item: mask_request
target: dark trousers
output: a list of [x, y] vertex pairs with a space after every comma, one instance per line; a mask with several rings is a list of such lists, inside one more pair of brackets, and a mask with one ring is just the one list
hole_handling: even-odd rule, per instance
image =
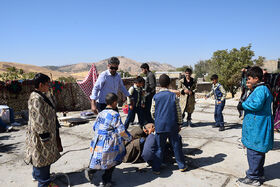
[[251, 179], [258, 180], [260, 180], [260, 177], [263, 176], [264, 176], [264, 167], [265, 157], [265, 153], [260, 152], [247, 148], [247, 158], [249, 166], [249, 168], [246, 173], [246, 176]]
[[33, 178], [37, 180], [38, 182], [38, 187], [47, 187], [51, 181], [50, 176], [50, 164], [49, 166], [41, 167], [34, 167], [33, 165], [33, 170], [32, 174]]
[[[192, 118], [191, 119], [192, 113], [187, 113], [188, 115], [187, 114], [187, 119], [189, 122]], [[183, 112], [182, 117], [184, 120], [185, 116], [185, 112]]]
[[135, 114], [137, 114], [139, 122], [141, 127], [144, 125], [144, 120], [145, 116], [144, 115], [145, 111], [144, 108], [143, 108], [141, 106], [135, 107], [134, 106], [133, 110], [130, 110], [129, 108], [128, 114], [126, 120], [124, 124], [126, 130], [128, 128], [130, 123], [134, 122], [135, 118]]
[[[104, 170], [104, 174], [102, 176], [102, 180], [104, 184], [109, 183], [107, 182], [111, 182], [112, 178], [112, 174], [115, 168], [115, 167], [115, 166], [108, 169]], [[92, 170], [88, 171], [92, 174], [96, 173], [97, 171], [101, 171], [99, 170], [90, 169]]]
[[216, 126], [224, 126], [224, 120], [222, 112], [224, 108], [225, 104], [225, 100], [223, 101], [219, 104], [215, 104], [215, 111], [214, 116], [216, 124]]
[[145, 101], [145, 109], [146, 113], [145, 111], [146, 122], [149, 123], [154, 123], [154, 121], [151, 115], [151, 109], [152, 101], [154, 94], [149, 94], [151, 95], [146, 96]]
[[155, 158], [154, 156], [152, 167], [154, 172], [155, 171], [159, 171], [160, 169], [161, 164], [163, 160], [163, 156], [166, 143], [167, 139], [168, 138], [170, 142], [173, 149], [175, 158], [178, 165], [179, 169], [184, 169], [185, 167], [185, 160], [184, 155], [182, 150], [182, 146], [179, 134], [177, 133], [171, 133], [165, 132], [167, 133], [156, 133], [155, 137], [156, 145], [157, 143], [157, 148], [155, 154]]

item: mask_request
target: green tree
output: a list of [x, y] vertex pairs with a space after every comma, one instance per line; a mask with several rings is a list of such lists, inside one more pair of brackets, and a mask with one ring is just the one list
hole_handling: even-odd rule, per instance
[[123, 70], [119, 70], [118, 72], [122, 78], [127, 77], [131, 77], [132, 75], [128, 72], [124, 72]]
[[260, 56], [256, 59], [252, 61], [254, 61], [254, 65], [262, 67], [264, 65], [265, 57]]
[[0, 75], [0, 80], [4, 81], [11, 80], [20, 80], [33, 79], [36, 73], [34, 72], [25, 73], [23, 69], [16, 69], [18, 68], [11, 66], [13, 67], [10, 67], [6, 68], [6, 72], [5, 72], [1, 74]]
[[76, 83], [76, 81], [77, 79], [72, 76], [67, 76], [69, 77], [59, 77], [57, 80], [61, 82], [68, 83]]
[[194, 68], [195, 78], [203, 78], [205, 74], [206, 75], [208, 72], [209, 74], [209, 65], [210, 61], [209, 63], [210, 60], [201, 60], [196, 64], [195, 64]]
[[189, 68], [193, 70], [193, 68], [191, 66], [185, 65], [184, 66], [176, 68], [175, 70], [168, 70], [168, 72], [173, 72], [178, 71], [183, 72], [187, 69], [185, 68]]
[[209, 61], [210, 74], [208, 75], [217, 74], [219, 77], [219, 82], [225, 87], [226, 91], [229, 91], [232, 95], [233, 98], [235, 94], [240, 86], [241, 72], [240, 72], [243, 67], [250, 66], [257, 64], [259, 64], [258, 65], [262, 63], [264, 59], [263, 57], [259, 57], [258, 59], [254, 60], [252, 59], [254, 55], [254, 51], [251, 50], [251, 44], [247, 45], [249, 46], [243, 47], [239, 49], [234, 48], [230, 50], [219, 50], [215, 52], [214, 52], [212, 57]]

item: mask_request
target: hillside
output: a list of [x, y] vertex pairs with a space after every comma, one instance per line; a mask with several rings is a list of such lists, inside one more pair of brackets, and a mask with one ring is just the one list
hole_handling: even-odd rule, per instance
[[23, 71], [27, 73], [30, 72], [38, 72], [43, 73], [49, 76], [52, 74], [52, 78], [55, 79], [62, 76], [70, 76], [68, 75], [70, 74], [57, 71], [50, 70], [50, 69], [38, 66], [26, 64], [17, 63], [9, 62], [0, 62], [0, 74], [4, 72], [6, 72], [6, 68], [12, 67], [16, 67], [18, 69], [23, 69]]
[[[15, 67], [18, 69], [23, 69], [25, 73], [32, 72], [40, 72], [50, 76], [52, 73], [52, 77], [54, 80], [60, 77], [65, 77], [72, 76], [80, 80], [84, 79], [87, 75], [92, 63], [80, 63], [68, 65], [60, 66], [44, 66], [42, 67], [33, 65], [25, 64], [10, 62], [0, 62], [0, 73], [6, 72], [6, 68], [11, 67]], [[133, 75], [136, 75], [142, 72], [140, 67], [142, 63], [133, 60], [122, 56], [119, 57], [120, 63], [119, 70], [124, 70], [122, 71], [128, 72]], [[150, 69], [153, 71], [166, 71], [175, 69], [176, 68], [171, 65], [167, 64], [163, 64], [156, 62], [146, 62], [150, 65]], [[107, 69], [107, 60], [109, 59], [105, 59], [95, 63], [97, 68], [98, 72], [101, 72]]]
[[[77, 63], [79, 64], [74, 64], [62, 66], [43, 66], [46, 68], [57, 71], [70, 73], [74, 76], [82, 76], [87, 75], [87, 73], [90, 68], [92, 63]], [[124, 70], [122, 71], [128, 72], [133, 75], [136, 75], [142, 72], [140, 67], [142, 63], [136, 61], [122, 56], [119, 57], [120, 63], [119, 70]], [[164, 71], [173, 70], [176, 68], [171, 65], [167, 64], [163, 64], [156, 62], [147, 62], [150, 66], [151, 71], [152, 70], [159, 71]], [[109, 59], [105, 59], [95, 63], [98, 71], [100, 72], [106, 70], [107, 68], [107, 60]]]

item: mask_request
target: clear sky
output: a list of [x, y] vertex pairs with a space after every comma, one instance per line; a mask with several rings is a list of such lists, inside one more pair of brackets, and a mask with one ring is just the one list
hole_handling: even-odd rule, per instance
[[280, 0], [0, 0], [0, 61], [15, 62], [38, 65], [62, 65], [83, 62], [95, 62], [113, 56], [124, 56], [140, 62], [154, 61], [171, 64], [177, 67], [184, 65], [193, 65], [199, 61], [211, 58], [213, 52], [220, 49], [240, 48], [251, 43], [256, 56], [263, 56], [269, 59], [278, 59], [280, 55]]

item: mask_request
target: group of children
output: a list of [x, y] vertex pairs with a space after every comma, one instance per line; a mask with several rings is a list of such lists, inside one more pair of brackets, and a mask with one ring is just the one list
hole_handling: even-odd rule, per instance
[[[170, 92], [168, 89], [170, 83], [170, 79], [165, 73], [159, 77], [159, 83], [162, 89], [154, 96], [152, 103], [152, 116], [154, 119], [154, 124], [150, 124], [143, 125], [144, 129], [148, 135], [144, 147], [142, 156], [145, 161], [152, 165], [152, 169], [155, 174], [160, 174], [160, 167], [162, 163], [165, 145], [166, 145], [167, 137], [173, 149], [175, 158], [179, 168], [183, 172], [187, 170], [187, 166], [185, 162], [180, 135], [179, 136], [180, 127], [182, 124], [182, 117], [178, 99], [175, 93]], [[107, 186], [111, 186], [112, 184], [111, 180], [113, 171], [116, 165], [120, 164], [125, 155], [124, 140], [130, 140], [131, 136], [127, 131], [125, 125], [122, 124], [120, 116], [116, 110], [117, 106], [117, 95], [111, 93], [106, 96], [107, 108], [98, 114], [97, 118], [93, 126], [93, 130], [95, 131], [95, 136], [91, 143], [91, 151], [92, 151], [89, 168], [85, 170], [85, 175], [87, 179], [91, 181], [96, 170], [106, 170], [102, 176], [102, 185]], [[140, 107], [141, 99], [135, 96], [133, 103], [134, 108], [130, 108], [130, 110]], [[134, 88], [134, 92], [136, 93], [136, 88]], [[136, 94], [135, 95], [140, 96], [142, 95]]]
[[[188, 166], [186, 165], [182, 147], [182, 141], [179, 134], [183, 122], [182, 113], [178, 98], [175, 93], [169, 90], [170, 79], [168, 75], [162, 74], [159, 78], [160, 91], [154, 95], [152, 102], [151, 113], [154, 119], [154, 123], [145, 124], [144, 103], [143, 91], [142, 89], [144, 82], [142, 77], [137, 77], [134, 86], [129, 89], [131, 96], [129, 101], [129, 113], [124, 125], [122, 122], [120, 114], [118, 113], [117, 104], [118, 98], [116, 94], [112, 93], [107, 94], [105, 99], [107, 106], [104, 110], [99, 113], [93, 126], [95, 134], [90, 146], [91, 156], [89, 167], [85, 171], [85, 177], [91, 181], [95, 172], [99, 170], [105, 170], [100, 186], [112, 186], [112, 174], [116, 166], [121, 164], [126, 153], [124, 141], [130, 142], [132, 137], [127, 130], [129, 123], [133, 121], [136, 113], [139, 119], [140, 124], [147, 136], [143, 148], [142, 157], [147, 163], [151, 165], [154, 174], [160, 174], [160, 168], [162, 164], [165, 150], [168, 139], [173, 151], [179, 170], [182, 172], [186, 171]], [[271, 109], [272, 96], [269, 90], [265, 85], [261, 83], [262, 77], [262, 70], [258, 67], [251, 67], [247, 73], [247, 86], [251, 91], [237, 108], [245, 111], [245, 115], [242, 130], [242, 142], [247, 149], [247, 155], [249, 167], [245, 178], [239, 178], [237, 182], [259, 186], [264, 178], [264, 169], [265, 153], [272, 149], [273, 145], [273, 121]], [[37, 115], [41, 115], [38, 109], [38, 114], [35, 112], [38, 107], [35, 102], [41, 102], [42, 107], [46, 108], [52, 115], [52, 123], [50, 128], [45, 131], [40, 132], [37, 138], [40, 145], [46, 142], [52, 141], [51, 147], [46, 151], [54, 151], [49, 154], [56, 155], [54, 159], [45, 158], [51, 160], [46, 164], [38, 164], [42, 159], [36, 157], [39, 150], [35, 150], [31, 147], [27, 149], [29, 157], [26, 163], [33, 163], [33, 175], [35, 179], [42, 183], [42, 176], [49, 178], [50, 165], [60, 157], [58, 148], [55, 139], [57, 130], [56, 123], [56, 114], [53, 105], [43, 93], [47, 92], [48, 88], [49, 78], [42, 75], [38, 75], [36, 85], [37, 90], [31, 95], [29, 102], [29, 109], [33, 111], [30, 115], [31, 123], [33, 118], [32, 128], [36, 123], [39, 129], [40, 124], [37, 121]], [[224, 131], [224, 122], [222, 111], [225, 105], [225, 92], [221, 84], [218, 83], [218, 76], [214, 74], [211, 78], [213, 83], [212, 90], [206, 97], [215, 96], [215, 119], [216, 123], [214, 127], [218, 126], [220, 131]], [[30, 128], [27, 136], [31, 142], [31, 136], [33, 132]]]
[[[247, 85], [251, 92], [238, 108], [245, 111], [242, 133], [242, 142], [247, 149], [247, 153], [249, 168], [246, 173], [246, 177], [238, 179], [238, 182], [253, 185], [261, 185], [264, 174], [264, 169], [265, 153], [273, 148], [273, 125], [271, 109], [272, 96], [269, 90], [264, 84], [260, 83], [262, 79], [262, 70], [258, 67], [252, 67], [247, 73], [248, 78]], [[170, 79], [165, 73], [159, 77], [160, 90], [153, 98], [151, 112], [154, 119], [154, 124], [148, 124], [143, 126], [148, 136], [145, 140], [150, 143], [144, 144], [142, 158], [152, 166], [153, 174], [160, 174], [160, 169], [163, 159], [163, 155], [167, 139], [172, 146], [175, 158], [180, 171], [186, 171], [187, 167], [182, 149], [182, 144], [179, 133], [182, 123], [182, 114], [176, 94], [168, 89], [170, 83]], [[141, 89], [143, 81], [141, 77], [137, 77], [135, 85], [129, 90], [133, 97], [133, 107], [131, 104], [129, 114], [124, 126], [122, 125], [119, 114], [114, 109], [116, 106], [117, 96], [113, 96], [114, 100], [106, 100], [108, 109], [101, 112], [98, 116], [94, 124], [95, 136], [91, 144], [92, 156], [89, 168], [94, 169], [104, 169], [105, 172], [102, 178], [104, 185], [111, 184], [111, 180], [113, 169], [116, 165], [120, 164], [124, 155], [124, 149], [121, 138], [127, 139], [131, 137], [126, 130], [130, 121], [134, 120], [135, 112], [141, 119], [141, 108], [143, 103]], [[214, 94], [215, 100], [215, 112], [214, 117], [216, 122], [214, 127], [219, 127], [220, 132], [224, 130], [224, 121], [222, 112], [225, 105], [225, 91], [222, 85], [218, 81], [218, 76], [214, 74], [211, 78], [213, 85], [210, 93], [205, 96], [207, 98]], [[110, 145], [104, 144], [108, 139], [115, 144]], [[141, 126], [144, 122], [139, 118]], [[91, 172], [86, 171], [86, 175]], [[114, 154], [114, 150], [119, 150], [115, 153]], [[115, 149], [117, 144], [119, 148]], [[112, 97], [112, 94], [107, 96]]]

